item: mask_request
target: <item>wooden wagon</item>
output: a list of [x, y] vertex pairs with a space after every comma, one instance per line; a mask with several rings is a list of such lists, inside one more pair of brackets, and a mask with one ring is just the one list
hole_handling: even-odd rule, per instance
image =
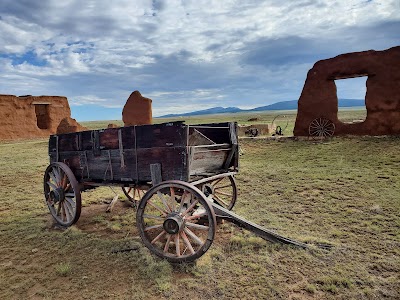
[[236, 122], [195, 125], [185, 125], [182, 121], [162, 124], [135, 126], [78, 132], [51, 136], [49, 140], [50, 165], [46, 169], [44, 177], [44, 191], [46, 202], [54, 219], [63, 226], [70, 226], [79, 220], [81, 209], [81, 192], [87, 189], [106, 185], [121, 186], [132, 201], [135, 196], [131, 191], [146, 191], [137, 206], [137, 226], [144, 244], [154, 253], [173, 262], [192, 261], [204, 254], [210, 246], [214, 238], [216, 227], [216, 218], [213, 203], [227, 210], [232, 209], [237, 197], [237, 190], [234, 176], [238, 170], [238, 143]]

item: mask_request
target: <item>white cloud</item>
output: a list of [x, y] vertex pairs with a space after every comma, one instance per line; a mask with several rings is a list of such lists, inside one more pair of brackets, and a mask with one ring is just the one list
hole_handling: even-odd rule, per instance
[[307, 71], [316, 60], [327, 58], [346, 52], [367, 50], [373, 48], [380, 50], [398, 44], [400, 34], [394, 28], [400, 24], [400, 9], [398, 0], [376, 1], [346, 0], [331, 1], [325, 0], [268, 1], [150, 0], [87, 1], [69, 0], [62, 1], [52, 0], [33, 1], [17, 0], [4, 0], [0, 9], [0, 71], [4, 79], [0, 83], [0, 93], [31, 94], [64, 94], [75, 104], [92, 104], [105, 106], [122, 107], [130, 93], [138, 88], [144, 96], [152, 98], [155, 110], [189, 110], [214, 106], [236, 106], [265, 105], [276, 101], [298, 99]]

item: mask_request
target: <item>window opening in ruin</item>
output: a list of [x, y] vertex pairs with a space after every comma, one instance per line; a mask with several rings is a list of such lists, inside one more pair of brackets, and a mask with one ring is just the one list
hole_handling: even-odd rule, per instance
[[37, 121], [37, 125], [39, 129], [48, 129], [49, 127], [50, 120], [49, 119], [49, 105], [47, 104], [35, 104], [35, 110]]
[[338, 118], [341, 122], [349, 124], [363, 122], [366, 118], [367, 112], [365, 103], [366, 91], [366, 82], [368, 78], [366, 75], [361, 77], [340, 79], [335, 80], [337, 95], [339, 102]]

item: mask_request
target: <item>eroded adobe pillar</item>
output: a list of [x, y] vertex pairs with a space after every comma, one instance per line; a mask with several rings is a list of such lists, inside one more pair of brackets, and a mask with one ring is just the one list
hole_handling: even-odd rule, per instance
[[127, 100], [122, 112], [122, 119], [125, 126], [138, 125], [152, 124], [152, 100], [148, 98], [142, 96], [139, 91], [134, 91]]

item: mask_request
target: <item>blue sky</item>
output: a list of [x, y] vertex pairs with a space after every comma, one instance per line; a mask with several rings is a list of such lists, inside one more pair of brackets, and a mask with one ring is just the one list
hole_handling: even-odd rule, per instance
[[[87, 120], [121, 119], [122, 107], [132, 91], [139, 90], [143, 96], [153, 99], [153, 116], [204, 109], [216, 106], [250, 108], [282, 101], [298, 99], [308, 71], [316, 61], [344, 53], [374, 49], [381, 50], [400, 45], [400, 0], [371, 1], [341, 0], [296, 0], [290, 1], [272, 0], [264, 1], [142, 0], [88, 1], [68, 0], [2, 0], [0, 6], [0, 94], [62, 95], [68, 97], [73, 117], [80, 121]], [[365, 94], [365, 80], [345, 80], [338, 83], [339, 96], [362, 99]]]

